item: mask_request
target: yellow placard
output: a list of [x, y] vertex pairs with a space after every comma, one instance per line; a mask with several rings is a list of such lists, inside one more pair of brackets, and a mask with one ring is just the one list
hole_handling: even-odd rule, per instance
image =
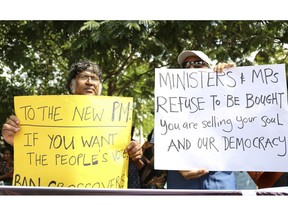
[[131, 138], [132, 117], [133, 107], [133, 98], [125, 97], [73, 95], [59, 95], [55, 96], [50, 95], [46, 96], [18, 96], [14, 98], [15, 112], [20, 121], [21, 130], [16, 135], [14, 141], [14, 149], [15, 153], [14, 162], [14, 169], [13, 186], [73, 187], [80, 188], [127, 188], [128, 176], [128, 168], [129, 156], [124, 150], [129, 143]]

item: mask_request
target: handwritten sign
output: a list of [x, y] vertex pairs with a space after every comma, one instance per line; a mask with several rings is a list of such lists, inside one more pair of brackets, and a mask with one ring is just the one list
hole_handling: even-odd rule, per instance
[[123, 151], [130, 141], [131, 136], [133, 99], [129, 98], [100, 96], [70, 95], [62, 95], [54, 96], [50, 95], [48, 96], [20, 96], [14, 98], [15, 112], [20, 121], [21, 129], [16, 135], [14, 140], [15, 158], [15, 162], [13, 182], [13, 186], [36, 186], [59, 187], [94, 188], [127, 188], [127, 180], [129, 155]]
[[240, 67], [227, 69], [222, 73], [216, 73], [209, 69], [156, 69], [155, 74], [155, 169], [182, 170], [205, 168], [215, 171], [227, 170], [232, 171], [288, 171], [288, 155], [287, 151], [288, 137], [288, 121], [285, 64], [271, 65]]

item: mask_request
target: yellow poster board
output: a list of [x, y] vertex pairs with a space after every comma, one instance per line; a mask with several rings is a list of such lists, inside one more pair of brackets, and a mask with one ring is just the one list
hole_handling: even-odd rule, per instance
[[14, 142], [14, 167], [13, 186], [22, 186], [67, 187], [80, 188], [127, 188], [128, 176], [128, 169], [129, 155], [124, 151], [131, 139], [132, 118], [133, 106], [133, 98], [125, 97], [73, 95], [59, 95], [55, 96], [49, 95], [47, 96], [20, 96], [14, 97], [15, 114], [19, 118], [20, 122], [21, 130], [16, 134]]

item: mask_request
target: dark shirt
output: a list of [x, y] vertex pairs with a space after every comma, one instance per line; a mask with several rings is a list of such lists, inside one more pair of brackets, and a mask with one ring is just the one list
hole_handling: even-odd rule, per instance
[[138, 170], [136, 166], [132, 160], [129, 160], [128, 175], [128, 188], [140, 188], [140, 180]]

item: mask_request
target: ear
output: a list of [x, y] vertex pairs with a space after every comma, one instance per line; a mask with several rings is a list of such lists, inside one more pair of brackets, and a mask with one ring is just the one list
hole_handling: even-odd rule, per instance
[[102, 92], [102, 83], [100, 83], [98, 89], [98, 94], [96, 95], [100, 96]]
[[72, 79], [70, 85], [70, 90], [71, 94], [74, 94], [75, 92], [75, 83], [76, 85], [75, 80], [76, 79]]

